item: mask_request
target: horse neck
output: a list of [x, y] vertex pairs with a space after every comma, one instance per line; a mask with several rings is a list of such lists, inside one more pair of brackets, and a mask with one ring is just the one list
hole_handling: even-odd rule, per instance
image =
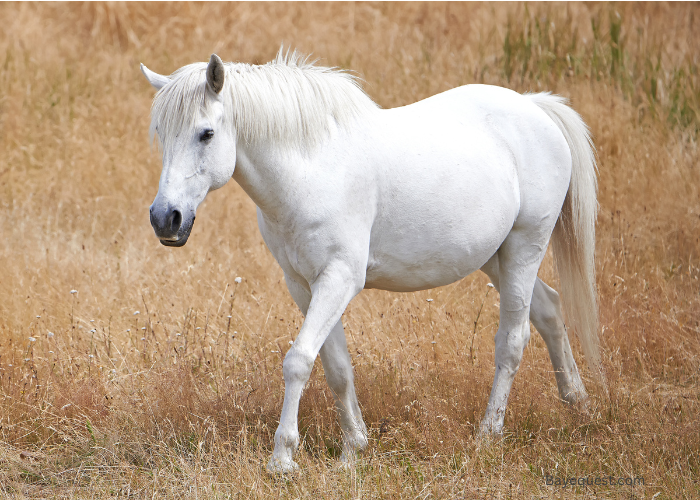
[[239, 141], [236, 154], [236, 166], [234, 171], [233, 178], [243, 189], [266, 216], [278, 219], [277, 215], [289, 213], [290, 195], [290, 187], [295, 184], [303, 167], [303, 158], [297, 153], [269, 145], [257, 144], [243, 144]]

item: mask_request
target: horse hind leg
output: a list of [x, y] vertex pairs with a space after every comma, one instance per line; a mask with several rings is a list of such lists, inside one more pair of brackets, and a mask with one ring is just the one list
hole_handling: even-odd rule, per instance
[[493, 257], [484, 268], [493, 274], [500, 293], [500, 309], [499, 326], [495, 338], [495, 369], [494, 380], [486, 411], [479, 430], [479, 434], [502, 434], [506, 406], [514, 378], [519, 368], [523, 353], [530, 336], [529, 319], [530, 303], [538, 269], [544, 253], [540, 246], [534, 244], [529, 230], [514, 228], [498, 250], [496, 266]]
[[[585, 401], [587, 397], [584, 385], [580, 377], [579, 370], [573, 357], [561, 310], [559, 294], [537, 277], [531, 300], [529, 317], [534, 326], [545, 341], [553, 367], [560, 396], [563, 401], [572, 404]], [[496, 289], [500, 291], [499, 280], [499, 265], [498, 254], [495, 254], [482, 269], [490, 278]]]
[[530, 317], [531, 321], [542, 337], [548, 349], [561, 399], [566, 403], [573, 404], [585, 401], [587, 397], [584, 385], [580, 377], [579, 371], [573, 356], [563, 319], [559, 295], [556, 291], [547, 285], [538, 278], [535, 285], [531, 304]]

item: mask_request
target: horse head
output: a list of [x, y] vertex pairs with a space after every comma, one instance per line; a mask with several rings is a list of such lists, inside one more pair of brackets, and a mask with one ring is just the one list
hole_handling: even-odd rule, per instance
[[151, 136], [157, 135], [162, 148], [163, 160], [158, 192], [150, 208], [150, 218], [153, 229], [164, 246], [183, 246], [187, 241], [194, 222], [197, 209], [208, 193], [223, 186], [232, 176], [236, 161], [236, 140], [226, 116], [224, 103], [228, 96], [222, 91], [226, 82], [226, 69], [220, 58], [214, 53], [208, 63], [196, 63], [183, 67], [170, 76], [160, 75], [141, 65], [141, 70], [146, 78], [157, 91], [152, 108]]

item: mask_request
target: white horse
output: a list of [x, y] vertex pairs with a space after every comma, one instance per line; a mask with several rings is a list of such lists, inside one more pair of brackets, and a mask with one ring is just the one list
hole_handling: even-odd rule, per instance
[[164, 154], [158, 193], [150, 209], [151, 224], [163, 245], [180, 246], [186, 244], [198, 207], [209, 191], [222, 187], [232, 176], [257, 205], [258, 224], [265, 242], [283, 270], [289, 292], [306, 318], [283, 363], [285, 396], [269, 470], [288, 471], [298, 467], [292, 457], [299, 443], [297, 416], [300, 398], [319, 352], [327, 381], [335, 397], [343, 434], [343, 459], [347, 460], [367, 445], [367, 432], [356, 397], [351, 363], [340, 315], [363, 287], [406, 292], [448, 285], [481, 268], [500, 292], [500, 323], [495, 338], [495, 376], [480, 434], [501, 434], [508, 396], [530, 334], [528, 318], [542, 335], [550, 354], [561, 399], [572, 404], [587, 398], [569, 343], [557, 292], [536, 277], [551, 236], [568, 320], [577, 331], [591, 368], [602, 378], [598, 348], [594, 256], [597, 181], [595, 155], [586, 124], [560, 97], [544, 93], [524, 95], [502, 88], [483, 85], [465, 85], [405, 107], [381, 110], [346, 72], [312, 65], [295, 55], [280, 55], [265, 66], [223, 62], [214, 54], [208, 63], [190, 64], [165, 77], [140, 66], [145, 76], [158, 91], [152, 107], [151, 135], [157, 134]]

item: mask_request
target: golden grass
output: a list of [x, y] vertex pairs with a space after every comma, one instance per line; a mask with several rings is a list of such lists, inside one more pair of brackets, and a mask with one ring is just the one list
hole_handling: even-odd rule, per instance
[[[83, 4], [22, 4], [0, 4], [0, 221], [0, 497], [101, 498], [111, 496], [142, 498], [569, 498], [699, 498], [700, 218], [698, 35], [698, 4]], [[340, 432], [319, 363], [300, 405], [302, 475], [281, 480], [264, 472], [283, 398], [281, 361], [302, 320], [284, 286], [281, 272], [259, 236], [252, 203], [233, 182], [207, 198], [187, 247], [173, 250], [161, 246], [151, 232], [147, 209], [157, 190], [161, 160], [148, 143], [148, 113], [153, 92], [138, 70], [139, 61], [163, 74], [216, 52], [226, 60], [266, 62], [282, 42], [363, 75], [368, 93], [385, 108], [405, 104], [461, 84], [484, 82], [525, 90], [551, 90], [570, 97], [593, 131], [600, 158], [600, 206], [597, 248], [604, 362], [612, 390], [609, 401], [595, 390], [576, 344], [577, 358], [593, 394], [592, 410], [584, 415], [560, 405], [544, 342], [533, 334], [506, 413], [506, 437], [493, 443], [475, 441], [473, 432], [485, 408], [493, 372], [493, 340], [498, 320], [498, 298], [481, 274], [440, 289], [412, 294], [364, 291], [344, 314], [359, 398], [370, 432], [370, 448], [350, 472], [337, 467]], [[545, 484], [545, 477], [644, 477], [644, 486], [556, 487]], [[540, 274], [551, 283], [557, 282], [549, 257]]]

